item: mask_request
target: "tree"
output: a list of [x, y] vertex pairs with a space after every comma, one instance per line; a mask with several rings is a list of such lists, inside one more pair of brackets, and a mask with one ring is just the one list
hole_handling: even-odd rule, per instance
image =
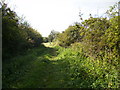
[[7, 4], [3, 4], [2, 9], [2, 26], [3, 28], [2, 35], [3, 41], [2, 39], [3, 43], [3, 54], [7, 52], [8, 53], [14, 54], [18, 51], [20, 50], [21, 51], [23, 47], [22, 45], [24, 44], [24, 46], [27, 41], [26, 40], [27, 34], [20, 30], [20, 28], [18, 26], [18, 19], [16, 14], [13, 10], [12, 12], [11, 9], [7, 7]]
[[48, 37], [48, 41], [51, 42], [54, 40], [55, 40], [59, 33], [58, 31], [52, 30], [49, 36]]
[[73, 25], [75, 26], [70, 26], [62, 33], [58, 36], [59, 45], [62, 46], [70, 46], [72, 43], [80, 41], [82, 37], [80, 35], [80, 29], [81, 31], [83, 27], [77, 24]]
[[42, 38], [41, 34], [40, 34], [35, 30], [31, 27], [30, 26], [29, 24], [25, 22], [26, 23], [21, 23], [19, 22], [19, 18], [16, 13], [17, 12], [12, 11], [8, 6], [7, 8], [7, 4], [3, 3], [1, 8], [2, 10], [2, 30], [3, 28], [2, 34], [2, 38], [3, 44], [2, 42], [3, 46], [2, 44], [3, 48], [3, 59], [12, 57], [19, 53], [24, 51], [33, 46], [35, 46], [35, 47], [40, 45], [42, 42]]
[[110, 17], [109, 19], [100, 17], [96, 18], [92, 18], [94, 17], [88, 19], [83, 22], [82, 23], [84, 27], [84, 31], [85, 31], [83, 39], [81, 44], [82, 44], [84, 52], [85, 50], [86, 55], [92, 57], [96, 60], [96, 58], [99, 58], [101, 60], [103, 59], [107, 61], [112, 64], [116, 65], [120, 57], [119, 58], [120, 54], [119, 55], [120, 51], [120, 33], [118, 25], [119, 21], [118, 22], [119, 18], [120, 17], [115, 14], [116, 12], [112, 11], [113, 7], [112, 9], [110, 8], [111, 9], [107, 11], [111, 11]]

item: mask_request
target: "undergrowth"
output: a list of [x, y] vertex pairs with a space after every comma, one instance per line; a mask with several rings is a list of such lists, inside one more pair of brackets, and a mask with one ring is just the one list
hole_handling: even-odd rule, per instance
[[3, 88], [119, 88], [118, 70], [117, 70], [116, 66], [111, 65], [104, 60], [97, 60], [99, 59], [94, 60], [84, 55], [84, 53], [81, 48], [79, 44], [75, 44], [67, 48], [65, 48], [57, 46], [49, 48], [50, 47], [41, 47], [29, 50], [24, 56], [17, 56], [13, 58], [7, 63], [3, 62]]

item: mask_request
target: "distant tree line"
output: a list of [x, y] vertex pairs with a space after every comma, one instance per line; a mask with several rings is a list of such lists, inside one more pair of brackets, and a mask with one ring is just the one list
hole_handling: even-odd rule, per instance
[[46, 42], [51, 42], [56, 41], [58, 36], [60, 33], [60, 32], [53, 30], [52, 30], [48, 36], [49, 37], [43, 37], [43, 41]]

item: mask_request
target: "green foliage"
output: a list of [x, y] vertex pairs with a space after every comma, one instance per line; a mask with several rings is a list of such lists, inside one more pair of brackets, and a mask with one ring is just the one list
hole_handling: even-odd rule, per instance
[[107, 14], [109, 18], [112, 18], [118, 15], [118, 7], [120, 3], [119, 1], [118, 3], [117, 3], [112, 6], [110, 6], [110, 9], [106, 11], [106, 15]]
[[[20, 24], [19, 20], [15, 12], [12, 11], [4, 4], [2, 8], [3, 12], [3, 58], [8, 57], [7, 55], [12, 55], [11, 52], [15, 55], [18, 51], [23, 50], [27, 47], [28, 51], [23, 54], [25, 55], [20, 55], [3, 62], [3, 88], [120, 88], [119, 78], [120, 46], [120, 33], [118, 24], [120, 16], [116, 16], [116, 11], [114, 11], [116, 5], [112, 7], [108, 11], [108, 15], [110, 15], [109, 19], [101, 17], [95, 18], [91, 17], [84, 21], [80, 24], [76, 24], [67, 28], [64, 32], [59, 34], [54, 31], [52, 31], [48, 38], [43, 38], [44, 42], [48, 40], [53, 43], [44, 43], [45, 47], [43, 46], [37, 47], [42, 42], [42, 36], [38, 32], [31, 28], [29, 24], [25, 22]], [[60, 46], [55, 46], [57, 41]], [[30, 47], [36, 47], [36, 48], [32, 49]], [[81, 17], [82, 13], [80, 16]]]
[[3, 88], [118, 88], [119, 86], [119, 78], [118, 76], [119, 74], [115, 66], [110, 64], [105, 61], [107, 60], [98, 60], [98, 58], [95, 62], [94, 60], [90, 58], [85, 56], [85, 54], [81, 48], [81, 44], [79, 43], [74, 43], [73, 45], [68, 48], [64, 48], [59, 46], [53, 47], [55, 48], [38, 47], [34, 49], [29, 50], [26, 54], [21, 56], [17, 56], [13, 58], [12, 59], [10, 63], [4, 63], [3, 66], [4, 67], [3, 72]]
[[52, 30], [49, 36], [48, 37], [48, 41], [50, 42], [55, 41], [57, 37], [59, 34], [59, 32]]
[[17, 54], [22, 52], [33, 46], [37, 46], [41, 44], [42, 42], [42, 37], [38, 32], [33, 29], [28, 25], [25, 23], [20, 23], [19, 18], [16, 13], [6, 6], [8, 5], [4, 3], [1, 8], [2, 8], [2, 26], [3, 32], [2, 30], [3, 46], [3, 59], [9, 58], [13, 56], [17, 55]]
[[73, 43], [80, 40], [82, 37], [81, 35], [80, 37], [80, 28], [82, 31], [83, 27], [77, 24], [73, 26], [69, 26], [68, 29], [64, 30], [66, 31], [60, 34], [59, 35], [58, 37], [59, 45], [65, 47], [65, 46], [69, 46]]
[[3, 82], [3, 88], [16, 88], [12, 85], [16, 85], [17, 81], [18, 83], [20, 79], [24, 76], [27, 71], [28, 73], [29, 68], [30, 70], [32, 66], [31, 65], [34, 61], [35, 60], [36, 60], [38, 56], [43, 55], [43, 53], [42, 53], [45, 48], [44, 46], [42, 46], [32, 49], [27, 50], [24, 55], [20, 55], [10, 59], [7, 59], [10, 61], [4, 61], [2, 66], [3, 66], [2, 76]]
[[83, 50], [86, 56], [88, 56], [92, 58], [94, 58], [94, 60], [99, 59], [101, 60], [102, 59], [106, 58], [106, 62], [107, 61], [112, 64], [117, 65], [119, 64], [117, 63], [120, 57], [120, 34], [118, 26], [118, 20], [119, 16], [117, 16], [117, 12], [116, 9], [117, 5], [115, 4], [114, 6], [110, 8], [110, 10], [106, 11], [111, 13], [107, 13], [110, 17], [109, 19], [101, 17], [96, 18], [89, 16], [91, 17], [86, 20], [82, 21], [82, 23], [81, 24], [77, 24], [73, 26], [71, 26], [58, 36], [59, 45], [65, 47], [67, 47], [71, 45], [72, 43], [79, 42], [81, 43], [81, 47]]
[[104, 39], [106, 38], [103, 38], [104, 35], [107, 28], [109, 28], [110, 24], [109, 24], [108, 20], [105, 19], [107, 18], [88, 18], [90, 19], [83, 21], [85, 22], [82, 22], [85, 28], [85, 30], [84, 28], [85, 32], [83, 40], [83, 47], [86, 52], [86, 54], [91, 54], [91, 56], [95, 55], [94, 56], [100, 52], [100, 50], [102, 50], [104, 48], [105, 44]]
[[41, 44], [43, 40], [41, 34], [39, 33], [35, 30], [30, 27], [26, 27], [25, 29], [28, 35], [28, 38], [27, 38], [29, 42], [30, 42], [34, 45], [32, 46], [36, 46], [35, 47], [40, 45]]
[[90, 18], [84, 22], [83, 23], [86, 28], [85, 31], [86, 31], [82, 42], [82, 47], [84, 50], [86, 54], [87, 55], [94, 58], [96, 60], [97, 58], [101, 59], [106, 58], [106, 62], [107, 61], [112, 64], [117, 64], [116, 61], [116, 59], [119, 60], [119, 50], [120, 46], [119, 48], [120, 37], [120, 33], [118, 29], [118, 16], [115, 17], [110, 19], [111, 20], [107, 20], [104, 18]]
[[[119, 22], [119, 16], [117, 16], [116, 5], [114, 5], [114, 6], [110, 8], [111, 9], [107, 11], [109, 18], [98, 17], [98, 18], [91, 17], [86, 20], [82, 21], [81, 25], [78, 26], [81, 28], [79, 28], [77, 33], [73, 33], [71, 32], [78, 29], [76, 28], [74, 29], [75, 26], [71, 26], [62, 33], [60, 34], [58, 38], [59, 44], [60, 46], [67, 47], [71, 45], [72, 45], [75, 47], [79, 47], [78, 46], [81, 48], [80, 51], [84, 52], [79, 54], [76, 53], [76, 55], [81, 55], [85, 57], [89, 57], [83, 62], [79, 62], [83, 64], [83, 66], [81, 65], [80, 64], [79, 69], [81, 66], [88, 69], [83, 69], [87, 72], [88, 76], [92, 77], [95, 82], [91, 82], [93, 83], [90, 85], [90, 87], [95, 87], [93, 88], [100, 87], [106, 88], [106, 87], [110, 88], [114, 88], [119, 87], [118, 73], [119, 69], [120, 55], [120, 39]], [[72, 49], [68, 50], [69, 54], [64, 53], [64, 50], [61, 51], [65, 54], [60, 56], [62, 57], [70, 57], [72, 56], [71, 52], [75, 52], [70, 50]], [[80, 42], [79, 43], [77, 46], [76, 42]], [[77, 53], [79, 50], [80, 49], [77, 49]], [[77, 67], [75, 63], [75, 68]], [[74, 46], [73, 43], [74, 43], [76, 45]], [[78, 37], [77, 38], [76, 36], [78, 35]], [[73, 37], [75, 36], [76, 37], [76, 38]], [[77, 60], [76, 57], [75, 60]], [[72, 59], [69, 60], [72, 61]], [[88, 81], [89, 82], [93, 80]], [[113, 73], [114, 71], [114, 75]], [[110, 71], [111, 70], [113, 71]]]

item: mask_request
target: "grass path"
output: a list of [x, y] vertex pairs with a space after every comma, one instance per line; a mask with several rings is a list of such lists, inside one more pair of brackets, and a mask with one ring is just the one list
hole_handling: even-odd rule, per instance
[[46, 88], [44, 87], [50, 88], [55, 87], [53, 88], [57, 87], [55, 88], [60, 87], [64, 87], [61, 85], [65, 85], [62, 83], [65, 83], [65, 79], [67, 79], [66, 77], [70, 76], [66, 74], [68, 73], [65, 73], [67, 68], [66, 66], [66, 68], [64, 67], [68, 64], [62, 60], [58, 60], [54, 59], [53, 61], [53, 58], [55, 58], [55, 51], [53, 48], [52, 50], [48, 49], [49, 50], [43, 51], [43, 53], [50, 52], [42, 56], [38, 56], [37, 58], [32, 64], [30, 72], [27, 72], [25, 76], [21, 79], [24, 81], [21, 81], [21, 85], [18, 86], [21, 87], [30, 87], [34, 88], [36, 87], [40, 88], [38, 87]]
[[[13, 69], [11, 74], [10, 76], [5, 76], [5, 80], [3, 76], [4, 82], [3, 82], [3, 87], [12, 87], [12, 88], [51, 88], [54, 87], [54, 88], [57, 88], [57, 87], [60, 88], [60, 87], [65, 87], [66, 80], [68, 83], [69, 75], [67, 71], [70, 68], [68, 66], [69, 66], [69, 63], [68, 62], [66, 62], [64, 60], [61, 60], [61, 59], [56, 59], [57, 56], [57, 50], [55, 50], [54, 48], [49, 48], [49, 46], [46, 47], [44, 47], [41, 49], [41, 48], [37, 48], [37, 49], [35, 49], [28, 53], [27, 55], [24, 56], [16, 57], [16, 58], [14, 58], [13, 62], [11, 64], [13, 64], [13, 66], [10, 66], [10, 63], [9, 63], [9, 66], [8, 66], [8, 64], [4, 65], [4, 68], [6, 68], [6, 70], [8, 69], [8, 72], [10, 69], [9, 67], [11, 67], [11, 69]], [[15, 63], [19, 63], [20, 65], [13, 64], [13, 62]], [[16, 65], [15, 67], [16, 67], [16, 69], [13, 69], [14, 68], [14, 65]], [[6, 73], [7, 71], [4, 71], [3, 73]], [[10, 80], [9, 79], [6, 79], [6, 78], [10, 78]], [[18, 67], [20, 67], [19, 69]]]
[[3, 89], [4, 87], [11, 88], [87, 88], [91, 87], [92, 83], [95, 81], [92, 75], [89, 75], [87, 71], [89, 70], [85, 67], [87, 58], [83, 57], [82, 53], [79, 53], [79, 51], [71, 48], [53, 47], [52, 44], [44, 43], [45, 46], [38, 47], [30, 50], [24, 55], [14, 57], [9, 63], [3, 63]]
[[[3, 71], [2, 75], [3, 83], [3, 88], [89, 88], [114, 87], [118, 87], [117, 71], [115, 71], [114, 66], [111, 69], [111, 74], [109, 74], [110, 78], [112, 78], [114, 76], [115, 83], [111, 84], [111, 80], [113, 79], [106, 78], [103, 76], [108, 76], [108, 74], [107, 70], [109, 70], [109, 65], [107, 65], [107, 63], [103, 65], [102, 61], [101, 63], [100, 61], [99, 64], [97, 60], [93, 62], [92, 60], [84, 56], [84, 52], [83, 54], [80, 50], [80, 47], [72, 47], [66, 48], [58, 47], [54, 47], [53, 44], [45, 43], [43, 44], [46, 46], [42, 46], [29, 50], [23, 55], [17, 56], [13, 58], [8, 62], [3, 62]], [[109, 86], [112, 85], [114, 86]]]

